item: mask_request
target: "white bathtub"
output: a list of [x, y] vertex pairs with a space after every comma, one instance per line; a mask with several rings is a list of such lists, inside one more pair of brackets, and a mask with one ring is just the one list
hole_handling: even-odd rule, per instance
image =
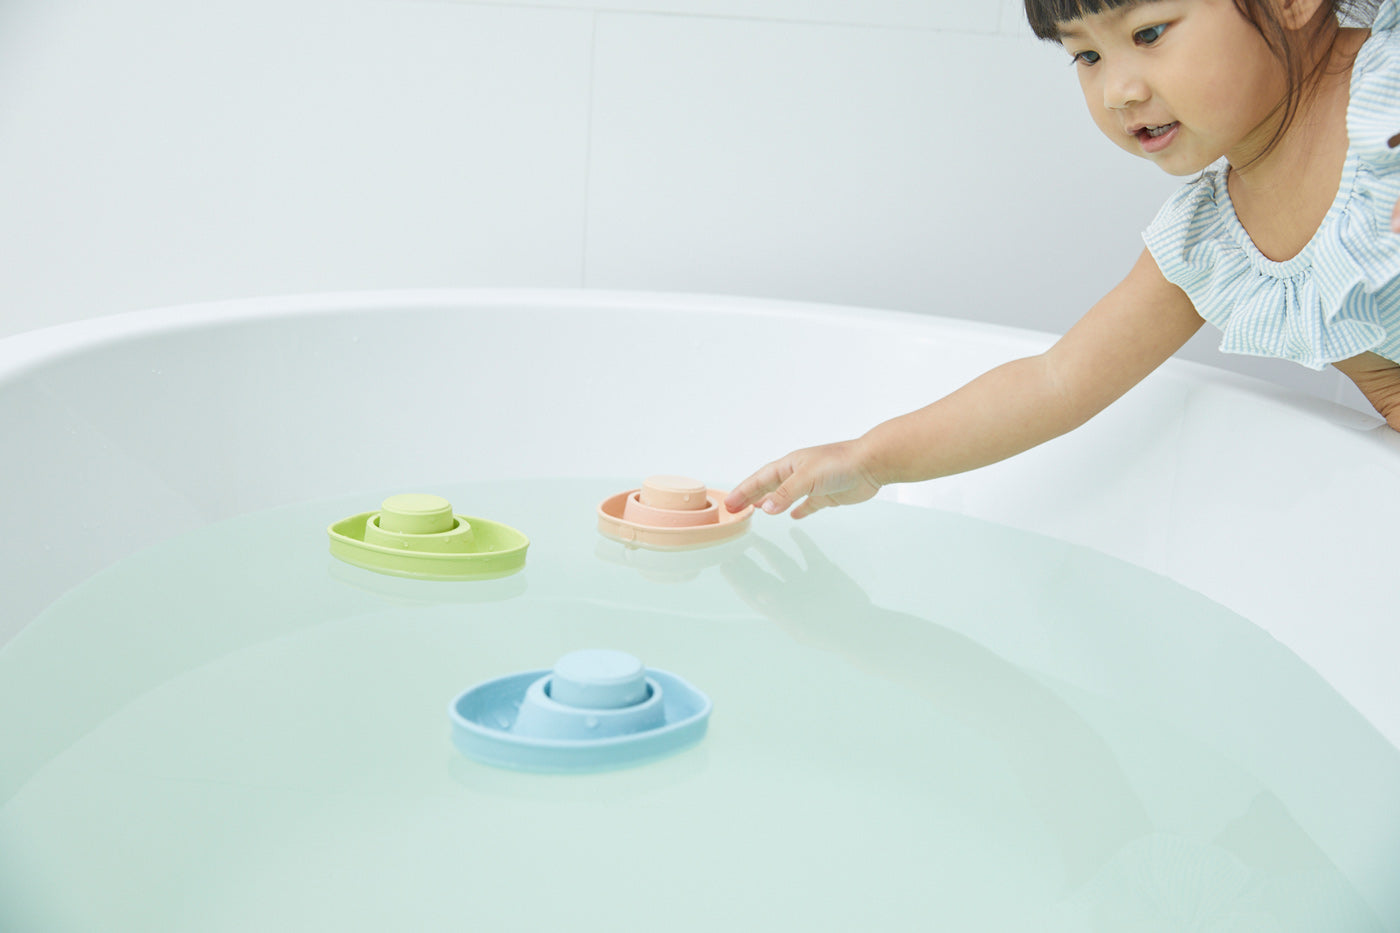
[[[795, 446], [848, 436], [945, 393], [993, 364], [1046, 347], [1044, 335], [911, 315], [732, 298], [586, 292], [436, 291], [299, 297], [176, 308], [103, 318], [0, 340], [0, 430], [8, 533], [0, 544], [6, 611], [0, 622], [0, 646], [68, 589], [145, 546], [235, 515], [392, 485], [407, 490], [466, 480], [545, 476], [638, 476], [677, 468], [722, 486]], [[1082, 544], [1172, 578], [1261, 626], [1311, 666], [1392, 745], [1400, 744], [1400, 604], [1397, 600], [1395, 535], [1400, 526], [1400, 437], [1371, 417], [1201, 367], [1173, 362], [1084, 429], [1015, 460], [972, 474], [882, 492], [887, 498], [956, 512]]]
[[[731, 298], [583, 292], [439, 291], [298, 297], [154, 310], [37, 331], [0, 341], [0, 435], [6, 439], [4, 482], [11, 533], [0, 544], [9, 610], [0, 626], [3, 641], [65, 589], [144, 545], [233, 514], [380, 486], [508, 476], [637, 474], [662, 460], [728, 483], [792, 447], [859, 433], [878, 420], [923, 404], [998, 362], [1043, 349], [1046, 335], [906, 314]], [[1012, 461], [975, 473], [884, 492], [900, 501], [932, 505], [1085, 544], [1173, 578], [1255, 621], [1317, 668], [1395, 743], [1400, 744], [1400, 625], [1394, 537], [1400, 522], [1400, 437], [1368, 416], [1198, 366], [1173, 361], [1084, 429]]]

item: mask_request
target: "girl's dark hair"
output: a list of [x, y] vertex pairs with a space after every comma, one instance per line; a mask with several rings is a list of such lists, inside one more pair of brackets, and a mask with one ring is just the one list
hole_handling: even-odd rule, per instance
[[[1236, 7], [1263, 38], [1270, 49], [1284, 66], [1288, 90], [1282, 121], [1269, 143], [1256, 159], [1261, 157], [1273, 148], [1290, 125], [1308, 88], [1327, 66], [1330, 56], [1322, 55], [1316, 63], [1306, 62], [1304, 55], [1305, 46], [1323, 34], [1329, 26], [1329, 18], [1322, 16], [1314, 18], [1313, 32], [1301, 36], [1307, 44], [1291, 42], [1288, 32], [1280, 21], [1271, 0], [1234, 0]], [[1059, 42], [1061, 26], [1074, 19], [1134, 4], [1141, 0], [1024, 0], [1027, 18], [1035, 35], [1044, 40]], [[1350, 24], [1370, 23], [1378, 0], [1323, 0], [1323, 5], [1333, 19]]]

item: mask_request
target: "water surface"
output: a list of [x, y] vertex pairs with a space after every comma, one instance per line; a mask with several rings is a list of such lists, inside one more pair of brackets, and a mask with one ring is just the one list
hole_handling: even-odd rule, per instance
[[[593, 507], [628, 481], [558, 480], [446, 486], [457, 511], [512, 524], [532, 537], [526, 570], [503, 580], [453, 584], [383, 577], [329, 558], [324, 527], [401, 489], [285, 508], [216, 524], [129, 557], [64, 596], [0, 652], [0, 929], [25, 931], [530, 930], [1221, 930], [1244, 931], [1400, 930], [1400, 755], [1306, 665], [1248, 621], [1166, 579], [1083, 548], [946, 513], [876, 502], [799, 523], [757, 515], [750, 535], [720, 548], [671, 556], [626, 549], [596, 534]], [[706, 740], [678, 756], [629, 770], [578, 777], [495, 770], [460, 757], [450, 742], [446, 706], [463, 688], [502, 674], [548, 667], [558, 655], [583, 647], [620, 648], [696, 683], [716, 704]]]

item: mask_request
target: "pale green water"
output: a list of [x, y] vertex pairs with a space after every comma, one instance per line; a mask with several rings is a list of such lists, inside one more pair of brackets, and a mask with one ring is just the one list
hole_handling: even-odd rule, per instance
[[[64, 596], [0, 654], [0, 931], [552, 930], [1400, 930], [1400, 756], [1303, 663], [1247, 621], [1167, 580], [1080, 548], [943, 513], [879, 503], [829, 512], [802, 524], [759, 516], [742, 544], [702, 554], [719, 565], [672, 573], [691, 553], [641, 572], [594, 530], [593, 507], [628, 481], [563, 480], [444, 487], [458, 511], [509, 523], [533, 539], [525, 572], [500, 581], [443, 584], [382, 577], [335, 562], [326, 552], [325, 525], [374, 505], [394, 488], [227, 521], [135, 555]], [[489, 677], [541, 667], [580, 647], [620, 648], [691, 680], [716, 703], [708, 737], [694, 750], [637, 769], [587, 776], [538, 776], [496, 770], [463, 759], [450, 744], [445, 707], [458, 692]]]

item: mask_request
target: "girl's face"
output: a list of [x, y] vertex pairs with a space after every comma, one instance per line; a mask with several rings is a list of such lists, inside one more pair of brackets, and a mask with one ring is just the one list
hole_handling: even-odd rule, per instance
[[1270, 140], [1274, 120], [1280, 118], [1287, 89], [1285, 69], [1232, 0], [1146, 0], [1061, 23], [1061, 42], [1073, 59], [1088, 106], [1098, 129], [1126, 151], [1148, 159], [1172, 175], [1192, 175], [1226, 155], [1235, 166], [1247, 163]]

